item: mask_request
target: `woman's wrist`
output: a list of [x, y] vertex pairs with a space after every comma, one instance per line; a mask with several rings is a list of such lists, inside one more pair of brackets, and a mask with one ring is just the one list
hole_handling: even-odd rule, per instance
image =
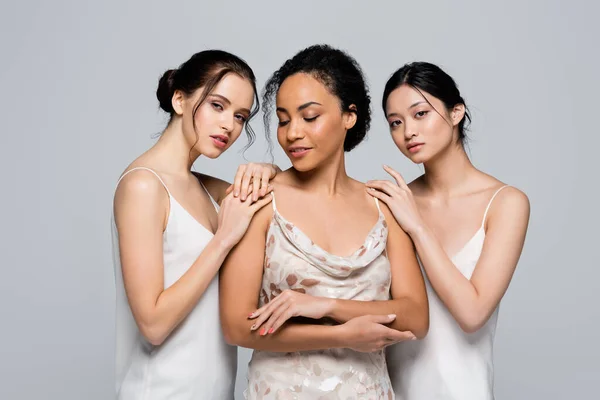
[[231, 239], [230, 239], [222, 232], [217, 229], [216, 233], [213, 237], [213, 239], [217, 247], [221, 250], [227, 253], [234, 247], [236, 243], [232, 243]]

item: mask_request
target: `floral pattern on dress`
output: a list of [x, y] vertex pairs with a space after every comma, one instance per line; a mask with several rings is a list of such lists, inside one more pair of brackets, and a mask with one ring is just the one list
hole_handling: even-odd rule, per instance
[[[391, 274], [389, 261], [385, 252], [388, 230], [383, 214], [379, 210], [379, 218], [368, 234], [363, 244], [352, 255], [345, 257], [330, 254], [317, 245], [304, 233], [278, 213], [273, 196], [273, 217], [267, 235], [263, 275], [258, 305], [263, 306], [287, 289], [315, 296], [353, 300], [369, 301], [390, 299]], [[393, 399], [394, 395], [388, 374], [384, 351], [369, 353], [356, 352], [350, 349], [330, 349], [326, 350], [281, 353], [254, 350], [248, 369], [248, 387], [244, 393], [247, 399], [258, 400], [283, 399], [312, 400], [366, 400]]]

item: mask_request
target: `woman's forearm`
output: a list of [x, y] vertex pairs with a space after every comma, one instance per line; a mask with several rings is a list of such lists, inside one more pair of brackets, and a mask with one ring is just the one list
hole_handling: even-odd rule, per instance
[[333, 319], [338, 322], [343, 323], [348, 321], [353, 318], [365, 315], [384, 315], [395, 314], [396, 318], [390, 327], [399, 331], [410, 331], [418, 338], [423, 338], [426, 334], [428, 329], [427, 306], [422, 307], [409, 297], [396, 299], [380, 301], [365, 301], [334, 299], [331, 304], [331, 309], [326, 316]]
[[264, 334], [264, 330], [251, 330], [252, 321], [248, 320], [233, 326], [224, 327], [225, 338], [229, 344], [257, 350], [277, 352], [288, 352], [305, 351], [347, 347], [345, 342], [345, 333], [344, 329], [341, 325], [333, 326], [309, 324], [302, 324], [291, 322], [286, 323], [274, 333], [268, 333]]

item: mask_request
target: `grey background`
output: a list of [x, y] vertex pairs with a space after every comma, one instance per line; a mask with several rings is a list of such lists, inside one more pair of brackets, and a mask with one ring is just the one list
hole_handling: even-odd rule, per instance
[[[244, 57], [255, 70], [260, 85], [284, 60], [309, 44], [324, 42], [346, 49], [359, 60], [368, 77], [373, 97], [374, 121], [367, 141], [348, 155], [348, 173], [362, 180], [385, 177], [380, 164], [389, 163], [411, 180], [422, 170], [404, 160], [390, 139], [379, 104], [385, 80], [401, 63], [421, 59], [441, 64], [457, 81], [474, 114], [470, 150], [476, 166], [525, 191], [531, 199], [532, 213], [527, 243], [514, 279], [502, 303], [495, 349], [497, 399], [594, 399], [600, 354], [597, 341], [600, 324], [595, 291], [599, 290], [597, 158], [599, 69], [597, 3], [578, 1], [479, 2], [417, 1], [303, 1], [220, 2], [112, 1], [2, 1], [0, 12], [0, 78], [2, 205], [0, 300], [0, 399], [109, 399], [113, 397], [114, 317], [113, 269], [110, 256], [109, 221], [114, 184], [125, 166], [153, 143], [152, 135], [162, 130], [166, 119], [159, 111], [154, 93], [160, 73], [186, 60], [192, 53], [207, 48], [223, 48]], [[245, 143], [243, 138], [218, 161], [198, 160], [196, 170], [230, 179], [243, 158], [239, 151]], [[253, 122], [260, 138], [245, 157], [259, 161], [264, 155], [261, 120]], [[241, 350], [237, 394], [241, 394], [249, 351]], [[274, 159], [283, 168], [290, 164], [278, 148]]]

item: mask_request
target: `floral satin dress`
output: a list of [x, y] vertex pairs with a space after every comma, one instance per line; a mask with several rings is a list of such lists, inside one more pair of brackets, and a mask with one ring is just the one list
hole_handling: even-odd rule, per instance
[[[379, 217], [362, 246], [349, 256], [343, 257], [330, 254], [315, 244], [302, 232], [278, 213], [273, 196], [273, 218], [268, 230], [262, 284], [259, 301], [261, 307], [283, 291], [289, 289], [315, 296], [363, 301], [390, 300], [391, 266], [385, 252], [388, 232], [387, 225], [377, 202]], [[328, 349], [327, 350], [280, 353], [254, 350], [248, 369], [248, 387], [244, 393], [246, 399], [282, 400], [286, 399], [311, 400], [363, 400], [393, 399], [394, 395], [388, 374], [384, 351], [363, 353], [348, 349]]]

